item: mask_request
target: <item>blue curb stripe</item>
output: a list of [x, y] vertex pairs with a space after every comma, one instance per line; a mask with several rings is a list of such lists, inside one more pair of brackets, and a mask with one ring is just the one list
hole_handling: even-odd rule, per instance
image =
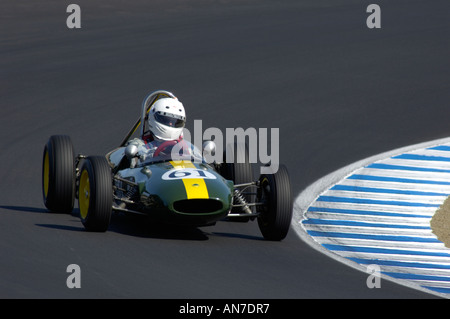
[[415, 262], [411, 262], [397, 261], [372, 259], [354, 258], [348, 258], [351, 260], [357, 263], [366, 265], [375, 264], [382, 266], [404, 267], [413, 268], [427, 269], [446, 270], [450, 270], [450, 265], [436, 264], [423, 263]]
[[430, 204], [413, 202], [391, 201], [378, 200], [358, 198], [351, 198], [331, 196], [320, 196], [316, 201], [325, 202], [332, 202], [349, 203], [360, 204], [383, 205], [401, 206], [416, 207], [439, 207], [439, 204]]
[[445, 282], [450, 281], [450, 277], [441, 276], [425, 275], [418, 274], [404, 273], [386, 272], [382, 272], [382, 273], [395, 278], [409, 280], [417, 280], [438, 281], [443, 281]]
[[[381, 216], [392, 217], [418, 218], [430, 218], [430, 215], [417, 215], [405, 213], [396, 213], [379, 211], [361, 210], [340, 209], [336, 208], [322, 207], [316, 207], [310, 206], [308, 212], [334, 213], [342, 214], [359, 215]], [[302, 222], [305, 223], [305, 221]]]
[[343, 226], [366, 227], [377, 227], [381, 228], [402, 229], [430, 229], [430, 226], [413, 226], [409, 225], [391, 224], [372, 223], [342, 220], [327, 220], [321, 219], [311, 218], [303, 222], [303, 224], [316, 225], [322, 225]]
[[330, 244], [321, 244], [326, 248], [333, 251], [343, 251], [364, 253], [387, 254], [411, 255], [418, 256], [442, 257], [450, 257], [450, 253], [438, 252], [417, 251], [409, 250], [394, 249], [384, 248], [369, 247], [351, 246]]
[[432, 156], [413, 154], [403, 154], [396, 156], [395, 156], [391, 158], [398, 159], [418, 160], [427, 161], [433, 161], [446, 162], [450, 162], [450, 158], [448, 157], [436, 156]]
[[398, 194], [408, 195], [429, 196], [448, 196], [448, 194], [442, 193], [431, 192], [415, 191], [408, 190], [390, 189], [381, 188], [363, 187], [357, 186], [339, 185], [335, 185], [335, 186], [330, 189], [333, 190], [338, 190], [356, 192], [366, 192], [375, 193]]
[[450, 185], [450, 182], [439, 181], [425, 180], [414, 179], [402, 178], [390, 177], [378, 176], [366, 175], [354, 174], [356, 175], [349, 176], [348, 179], [357, 180], [379, 181], [386, 182], [412, 183], [419, 184], [445, 185]]
[[435, 168], [417, 167], [411, 166], [395, 165], [389, 164], [375, 163], [367, 166], [365, 167], [368, 168], [376, 169], [395, 170], [403, 170], [412, 171], [425, 172], [446, 173], [450, 173], [450, 170], [440, 169]]
[[307, 231], [309, 235], [313, 236], [333, 238], [339, 238], [358, 239], [375, 240], [384, 241], [407, 242], [435, 243], [440, 243], [440, 241], [435, 238], [425, 237], [400, 236], [396, 235], [391, 236], [389, 235], [375, 235], [371, 234], [349, 233], [333, 232], [311, 231]]
[[428, 148], [430, 150], [435, 150], [446, 151], [450, 151], [450, 146], [440, 145], [442, 146], [439, 146]]

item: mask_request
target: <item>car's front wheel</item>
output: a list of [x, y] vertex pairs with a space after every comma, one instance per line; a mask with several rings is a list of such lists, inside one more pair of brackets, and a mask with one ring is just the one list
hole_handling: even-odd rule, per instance
[[79, 208], [81, 220], [86, 230], [90, 231], [103, 232], [107, 230], [109, 226], [112, 212], [113, 189], [111, 171], [110, 167], [104, 157], [96, 156], [90, 156], [85, 159], [80, 172], [78, 195]]
[[285, 238], [289, 229], [292, 217], [293, 206], [289, 176], [286, 168], [284, 165], [280, 165], [278, 171], [273, 174], [264, 174], [260, 176], [260, 187], [258, 191], [258, 202], [265, 203], [259, 209], [258, 224], [263, 237], [268, 240], [279, 241]]

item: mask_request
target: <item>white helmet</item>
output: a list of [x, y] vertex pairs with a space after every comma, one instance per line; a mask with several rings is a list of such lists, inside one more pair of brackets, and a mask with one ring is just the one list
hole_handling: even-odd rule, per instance
[[185, 125], [186, 117], [183, 105], [178, 99], [172, 98], [161, 98], [154, 103], [149, 113], [148, 120], [149, 129], [156, 138], [164, 140], [175, 140], [179, 138]]

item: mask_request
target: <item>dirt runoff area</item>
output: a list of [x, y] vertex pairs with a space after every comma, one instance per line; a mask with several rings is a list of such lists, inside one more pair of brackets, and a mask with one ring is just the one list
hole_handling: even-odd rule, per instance
[[448, 197], [435, 213], [430, 222], [430, 225], [433, 233], [437, 236], [438, 240], [439, 240], [445, 244], [445, 246], [450, 248], [450, 197]]

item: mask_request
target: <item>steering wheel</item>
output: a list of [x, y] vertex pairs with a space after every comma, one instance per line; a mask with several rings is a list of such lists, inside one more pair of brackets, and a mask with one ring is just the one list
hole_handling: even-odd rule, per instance
[[166, 149], [171, 146], [173, 146], [179, 143], [183, 143], [182, 147], [183, 151], [183, 153], [186, 152], [188, 152], [188, 148], [186, 142], [185, 144], [184, 140], [179, 141], [177, 140], [170, 140], [162, 143], [156, 150], [153, 155], [153, 157], [157, 157], [160, 153]]

